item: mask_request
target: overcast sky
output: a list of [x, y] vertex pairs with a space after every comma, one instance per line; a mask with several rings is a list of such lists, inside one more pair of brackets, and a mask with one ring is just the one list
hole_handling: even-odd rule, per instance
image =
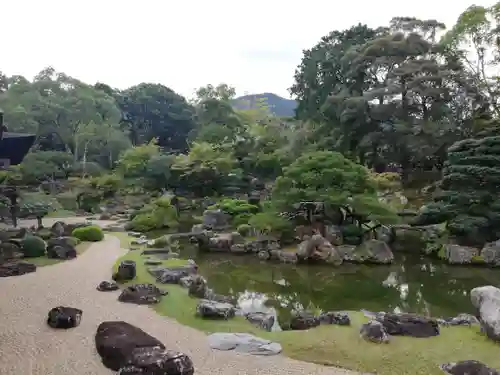
[[[0, 69], [9, 75], [18, 74], [31, 78], [44, 67], [49, 66], [89, 83], [100, 81], [117, 88], [124, 88], [144, 81], [161, 83], [186, 96], [191, 96], [196, 88], [203, 85], [224, 82], [236, 87], [238, 94], [270, 92], [289, 97], [287, 89], [292, 84], [295, 67], [300, 63], [303, 49], [312, 47], [322, 36], [335, 29], [343, 29], [360, 22], [373, 26], [386, 25], [393, 16], [413, 16], [425, 19], [433, 18], [452, 25], [460, 13], [471, 4], [470, 0], [441, 1], [437, 0], [421, 0], [417, 2], [399, 0], [371, 1], [366, 0], [350, 1], [316, 0], [297, 1], [275, 0], [232, 1], [228, 0], [120, 0], [3, 0], [1, 6], [1, 38]], [[476, 0], [477, 5], [491, 5], [492, 1]]]

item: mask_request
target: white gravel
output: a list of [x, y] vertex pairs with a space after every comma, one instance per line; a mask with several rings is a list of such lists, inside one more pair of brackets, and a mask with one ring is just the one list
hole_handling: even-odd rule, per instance
[[[77, 259], [50, 266], [39, 268], [37, 272], [17, 277], [0, 278], [0, 375], [104, 375], [114, 373], [103, 366], [95, 350], [94, 335], [98, 325], [105, 320], [123, 320], [139, 327], [164, 342], [167, 348], [184, 352], [192, 358], [196, 369], [195, 374], [218, 375], [258, 375], [356, 375], [353, 372], [296, 361], [283, 356], [259, 357], [231, 352], [214, 351], [209, 348], [205, 334], [157, 314], [148, 307], [117, 302], [117, 292], [98, 292], [95, 288], [100, 281], [110, 279], [111, 268], [117, 258], [125, 253], [116, 237], [107, 235], [104, 241], [94, 244]], [[83, 309], [82, 325], [70, 330], [54, 330], [48, 327], [45, 322], [48, 311], [59, 304]]]

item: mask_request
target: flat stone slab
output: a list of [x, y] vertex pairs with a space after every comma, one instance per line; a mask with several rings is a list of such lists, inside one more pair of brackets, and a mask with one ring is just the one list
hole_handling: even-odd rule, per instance
[[212, 349], [228, 351], [228, 350], [255, 355], [263, 355], [267, 356], [281, 354], [282, 348], [280, 344], [245, 333], [214, 333], [208, 336], [208, 340], [209, 344]]

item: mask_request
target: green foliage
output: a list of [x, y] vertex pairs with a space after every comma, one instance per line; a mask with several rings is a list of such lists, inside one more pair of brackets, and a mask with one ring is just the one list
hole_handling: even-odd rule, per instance
[[128, 227], [129, 230], [141, 232], [148, 232], [156, 229], [169, 228], [177, 228], [179, 219], [177, 209], [170, 204], [170, 197], [162, 197], [157, 199], [156, 199], [139, 211], [133, 218]]
[[290, 222], [275, 212], [268, 211], [259, 213], [251, 217], [248, 224], [253, 228], [265, 234], [276, 235], [280, 235], [284, 233], [289, 232], [293, 230], [291, 222]]
[[251, 230], [251, 226], [248, 224], [239, 224], [237, 228], [237, 232], [243, 236], [248, 236]]
[[58, 179], [63, 178], [67, 178], [71, 170], [73, 162], [73, 157], [66, 152], [50, 151], [41, 151], [43, 152], [32, 153], [28, 154], [24, 159], [20, 169], [23, 183], [28, 184], [32, 184], [46, 180]]
[[117, 169], [125, 178], [140, 178], [144, 176], [148, 164], [151, 159], [160, 155], [160, 151], [156, 141], [152, 140], [150, 143], [134, 147], [124, 152], [124, 153], [120, 158], [118, 162]]
[[383, 223], [394, 222], [398, 220], [396, 215], [390, 208], [378, 201], [374, 184], [365, 168], [347, 159], [338, 152], [318, 151], [304, 154], [284, 170], [284, 174], [277, 179], [272, 194], [272, 199], [279, 210], [292, 213], [294, 204], [304, 201], [316, 201], [335, 206], [352, 207], [356, 213], [364, 216], [371, 220], [376, 220]]
[[248, 203], [246, 200], [234, 199], [227, 198], [222, 200], [214, 206], [210, 208], [219, 208], [224, 212], [234, 217], [243, 214], [253, 214], [257, 213], [260, 209], [259, 207]]
[[467, 139], [456, 143], [448, 149], [449, 160], [443, 172], [443, 176], [440, 186], [442, 190], [436, 197], [434, 202], [423, 208], [413, 224], [433, 224], [447, 221], [447, 228], [450, 234], [455, 237], [463, 244], [480, 245], [498, 238], [500, 225], [500, 200], [497, 196], [497, 188], [500, 183], [500, 170], [493, 161], [500, 155], [500, 136], [493, 136], [476, 139]]
[[74, 237], [82, 241], [96, 242], [100, 241], [104, 239], [104, 233], [100, 227], [98, 226], [87, 226], [85, 227], [77, 228], [73, 230], [72, 235], [72, 237]]
[[101, 192], [94, 190], [88, 190], [79, 194], [77, 198], [78, 207], [83, 210], [87, 212], [95, 212], [98, 208], [99, 205], [102, 200], [103, 196], [102, 196]]
[[21, 241], [21, 248], [23, 253], [25, 257], [40, 257], [45, 255], [46, 245], [45, 241], [41, 238], [37, 236], [30, 235], [26, 237]]
[[99, 189], [102, 193], [104, 198], [108, 198], [114, 196], [118, 191], [122, 185], [122, 178], [115, 174], [106, 174], [99, 177], [93, 178], [91, 181], [91, 187]]

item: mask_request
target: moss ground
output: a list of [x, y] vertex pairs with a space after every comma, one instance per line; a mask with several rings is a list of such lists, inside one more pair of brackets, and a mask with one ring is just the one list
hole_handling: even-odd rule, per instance
[[[289, 357], [305, 361], [383, 375], [441, 375], [442, 371], [437, 366], [443, 363], [471, 359], [481, 361], [495, 368], [500, 368], [500, 346], [490, 341], [480, 334], [478, 327], [456, 327], [442, 328], [440, 336], [422, 339], [407, 337], [393, 337], [388, 345], [379, 345], [367, 342], [359, 337], [359, 328], [367, 320], [360, 312], [350, 312], [352, 327], [323, 326], [307, 331], [266, 332], [252, 326], [242, 318], [238, 317], [229, 321], [211, 321], [200, 319], [195, 316], [196, 300], [188, 296], [186, 290], [176, 285], [159, 285], [159, 287], [168, 290], [169, 294], [157, 305], [153, 307], [157, 313], [175, 319], [180, 323], [207, 332], [247, 332], [279, 342], [283, 347], [284, 353]], [[137, 261], [137, 279], [132, 282], [156, 283], [154, 279], [147, 271], [139, 251], [130, 251], [115, 263], [115, 269], [120, 261], [125, 259]], [[125, 233], [112, 234], [120, 238], [122, 248], [129, 248], [130, 240]], [[184, 260], [165, 260], [164, 265], [177, 265]]]
[[[58, 259], [54, 259], [43, 256], [44, 257], [29, 258], [25, 258], [26, 262], [32, 263], [39, 267], [47, 266], [63, 262], [65, 260]], [[92, 243], [93, 242], [82, 242], [76, 246], [77, 254], [81, 254], [89, 248]]]

